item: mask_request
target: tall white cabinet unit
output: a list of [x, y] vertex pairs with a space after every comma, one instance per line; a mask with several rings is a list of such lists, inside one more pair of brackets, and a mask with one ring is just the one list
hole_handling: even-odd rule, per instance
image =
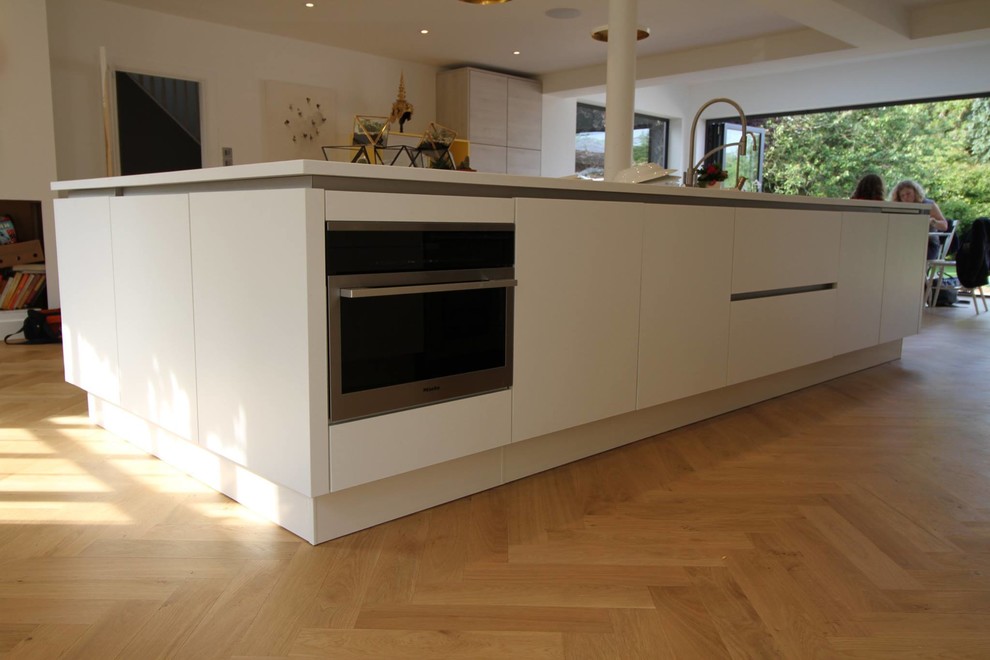
[[190, 222], [188, 194], [163, 194], [109, 198], [113, 277], [116, 306], [116, 327], [121, 406], [186, 440], [198, 442], [196, 363], [194, 340], [192, 273], [190, 246]]
[[470, 141], [471, 166], [478, 171], [538, 176], [541, 172], [541, 150], [542, 90], [539, 81], [471, 68], [461, 68], [439, 73], [437, 79], [437, 122], [456, 131], [459, 136]]
[[519, 283], [516, 293], [513, 392], [513, 442], [635, 410], [639, 322], [642, 228], [647, 206], [639, 204], [622, 204], [592, 201], [519, 199], [516, 208], [516, 272]]
[[[879, 341], [884, 289], [888, 227], [888, 216], [883, 213], [843, 212], [842, 217], [840, 254], [836, 296], [833, 334], [834, 352], [840, 354], [876, 345]], [[892, 278], [899, 276], [892, 272]]]
[[637, 408], [642, 409], [726, 386], [733, 247], [734, 208], [674, 205], [653, 205], [647, 208], [642, 241], [642, 282], [639, 338]]
[[927, 229], [912, 216], [889, 212], [886, 248], [883, 290], [883, 306], [881, 311], [880, 342], [885, 342], [915, 334], [920, 331], [923, 297], [918, 293], [924, 289], [924, 270], [922, 254], [925, 250]]
[[[190, 217], [200, 442], [204, 448], [297, 493], [312, 497], [329, 491], [326, 363], [327, 359], [323, 230], [324, 195], [313, 189], [267, 190], [198, 192], [187, 195]], [[285, 322], [286, 310], [291, 310], [293, 322]]]
[[110, 216], [110, 198], [103, 196], [55, 200], [56, 238], [61, 298], [64, 366], [66, 381], [96, 396], [119, 404], [120, 390], [118, 362], [116, 310]]

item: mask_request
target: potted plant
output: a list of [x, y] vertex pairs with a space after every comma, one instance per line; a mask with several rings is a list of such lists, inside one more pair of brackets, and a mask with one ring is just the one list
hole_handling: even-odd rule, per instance
[[728, 176], [728, 172], [722, 169], [714, 163], [699, 166], [695, 171], [695, 182], [698, 187], [713, 187], [725, 180]]

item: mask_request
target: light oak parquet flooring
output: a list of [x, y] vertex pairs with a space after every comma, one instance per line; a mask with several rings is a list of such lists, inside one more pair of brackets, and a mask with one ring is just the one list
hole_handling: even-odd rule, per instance
[[903, 359], [762, 403], [313, 547], [87, 422], [84, 394], [62, 382], [60, 347], [0, 346], [0, 658], [380, 658], [561, 659], [716, 658], [988, 658], [990, 649], [990, 317], [962, 308], [926, 311], [924, 333], [905, 342]]

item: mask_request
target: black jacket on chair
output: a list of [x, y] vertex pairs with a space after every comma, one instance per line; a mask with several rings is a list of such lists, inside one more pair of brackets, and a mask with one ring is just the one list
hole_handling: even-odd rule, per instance
[[976, 288], [987, 285], [990, 272], [990, 218], [982, 217], [976, 219], [961, 242], [956, 253], [956, 269], [960, 285], [969, 289]]

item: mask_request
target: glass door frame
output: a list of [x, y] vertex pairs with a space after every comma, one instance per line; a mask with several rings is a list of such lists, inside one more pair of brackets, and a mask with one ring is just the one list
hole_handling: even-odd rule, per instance
[[[743, 125], [731, 121], [715, 119], [706, 121], [705, 152], [726, 144], [726, 133], [731, 130], [741, 133]], [[766, 129], [758, 126], [747, 126], [747, 132], [758, 137], [758, 157], [756, 161], [757, 172], [755, 177], [749, 177], [743, 189], [753, 191], [761, 191], [764, 167], [766, 140]], [[730, 152], [735, 153], [730, 146], [713, 155], [713, 160], [724, 170], [729, 170]]]

